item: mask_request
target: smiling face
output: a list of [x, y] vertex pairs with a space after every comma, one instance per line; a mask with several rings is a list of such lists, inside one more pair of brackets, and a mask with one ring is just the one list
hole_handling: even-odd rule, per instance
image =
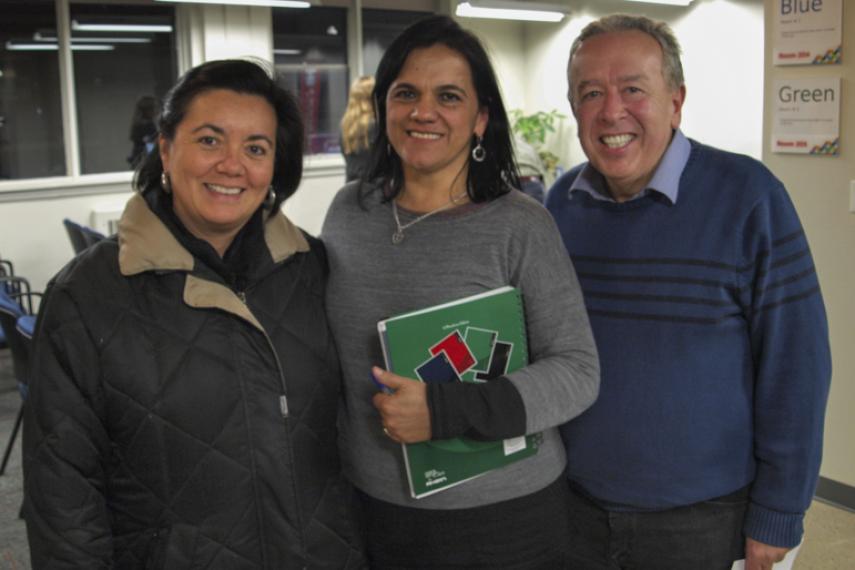
[[469, 65], [459, 53], [439, 43], [429, 47], [413, 50], [407, 58], [398, 76], [389, 88], [386, 99], [386, 128], [389, 142], [401, 159], [405, 179], [415, 176], [438, 174], [456, 177], [465, 167], [469, 158], [472, 135], [482, 136], [487, 126], [487, 110], [480, 108]]
[[193, 235], [210, 243], [222, 256], [234, 237], [265, 199], [273, 177], [277, 120], [274, 109], [264, 98], [223, 89], [218, 89], [199, 93], [188, 106], [186, 115], [177, 126], [173, 140], [160, 139], [160, 153], [164, 171], [169, 175], [173, 196], [173, 207], [177, 216]]
[[655, 39], [641, 31], [624, 31], [595, 35], [585, 41], [575, 54], [570, 67], [572, 108], [577, 121], [579, 140], [590, 162], [605, 178], [613, 197], [618, 201], [626, 200], [645, 189], [670, 142], [673, 130], [679, 126], [686, 88], [673, 89], [663, 76], [661, 47]]

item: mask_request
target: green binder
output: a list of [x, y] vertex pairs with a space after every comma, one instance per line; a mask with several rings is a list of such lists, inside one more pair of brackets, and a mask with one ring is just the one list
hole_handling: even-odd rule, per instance
[[[521, 296], [517, 289], [507, 286], [462, 299], [400, 315], [378, 322], [378, 330], [387, 369], [402, 376], [427, 382], [486, 382], [525, 366], [528, 362], [525, 322]], [[458, 438], [402, 445], [411, 496], [421, 498], [473, 479], [489, 471], [526, 458], [536, 454], [539, 433], [528, 436], [489, 442]]]

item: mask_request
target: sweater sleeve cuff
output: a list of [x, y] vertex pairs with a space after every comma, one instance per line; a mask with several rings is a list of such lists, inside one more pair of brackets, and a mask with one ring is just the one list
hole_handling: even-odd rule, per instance
[[500, 377], [485, 383], [466, 383], [458, 382], [427, 385], [427, 397], [431, 423], [432, 439], [445, 439], [453, 437], [464, 436], [480, 440], [496, 440], [525, 435], [526, 417], [525, 408], [521, 397], [515, 386], [505, 377]]
[[803, 525], [804, 513], [784, 513], [766, 508], [752, 502], [748, 506], [744, 527], [744, 534], [757, 541], [777, 547], [792, 548], [796, 546], [801, 542], [803, 534]]

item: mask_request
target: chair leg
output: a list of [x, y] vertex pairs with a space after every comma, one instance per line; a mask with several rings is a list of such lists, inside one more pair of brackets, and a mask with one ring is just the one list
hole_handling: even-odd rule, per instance
[[7, 464], [23, 419], [23, 414], [24, 410], [23, 401], [17, 415], [14, 426], [8, 441], [4, 455], [2, 460], [2, 464], [0, 464], [0, 475], [4, 475], [7, 465]]

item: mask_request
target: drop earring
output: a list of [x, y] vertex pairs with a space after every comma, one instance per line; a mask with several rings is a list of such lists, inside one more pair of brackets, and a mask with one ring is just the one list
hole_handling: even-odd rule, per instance
[[163, 171], [160, 178], [161, 188], [168, 194], [170, 194], [172, 190], [171, 187], [171, 182], [168, 175], [166, 171]]
[[480, 163], [484, 161], [486, 157], [487, 153], [485, 149], [482, 145], [483, 137], [481, 136], [477, 136], [476, 141], [476, 146], [472, 150], [471, 155], [473, 160]]

